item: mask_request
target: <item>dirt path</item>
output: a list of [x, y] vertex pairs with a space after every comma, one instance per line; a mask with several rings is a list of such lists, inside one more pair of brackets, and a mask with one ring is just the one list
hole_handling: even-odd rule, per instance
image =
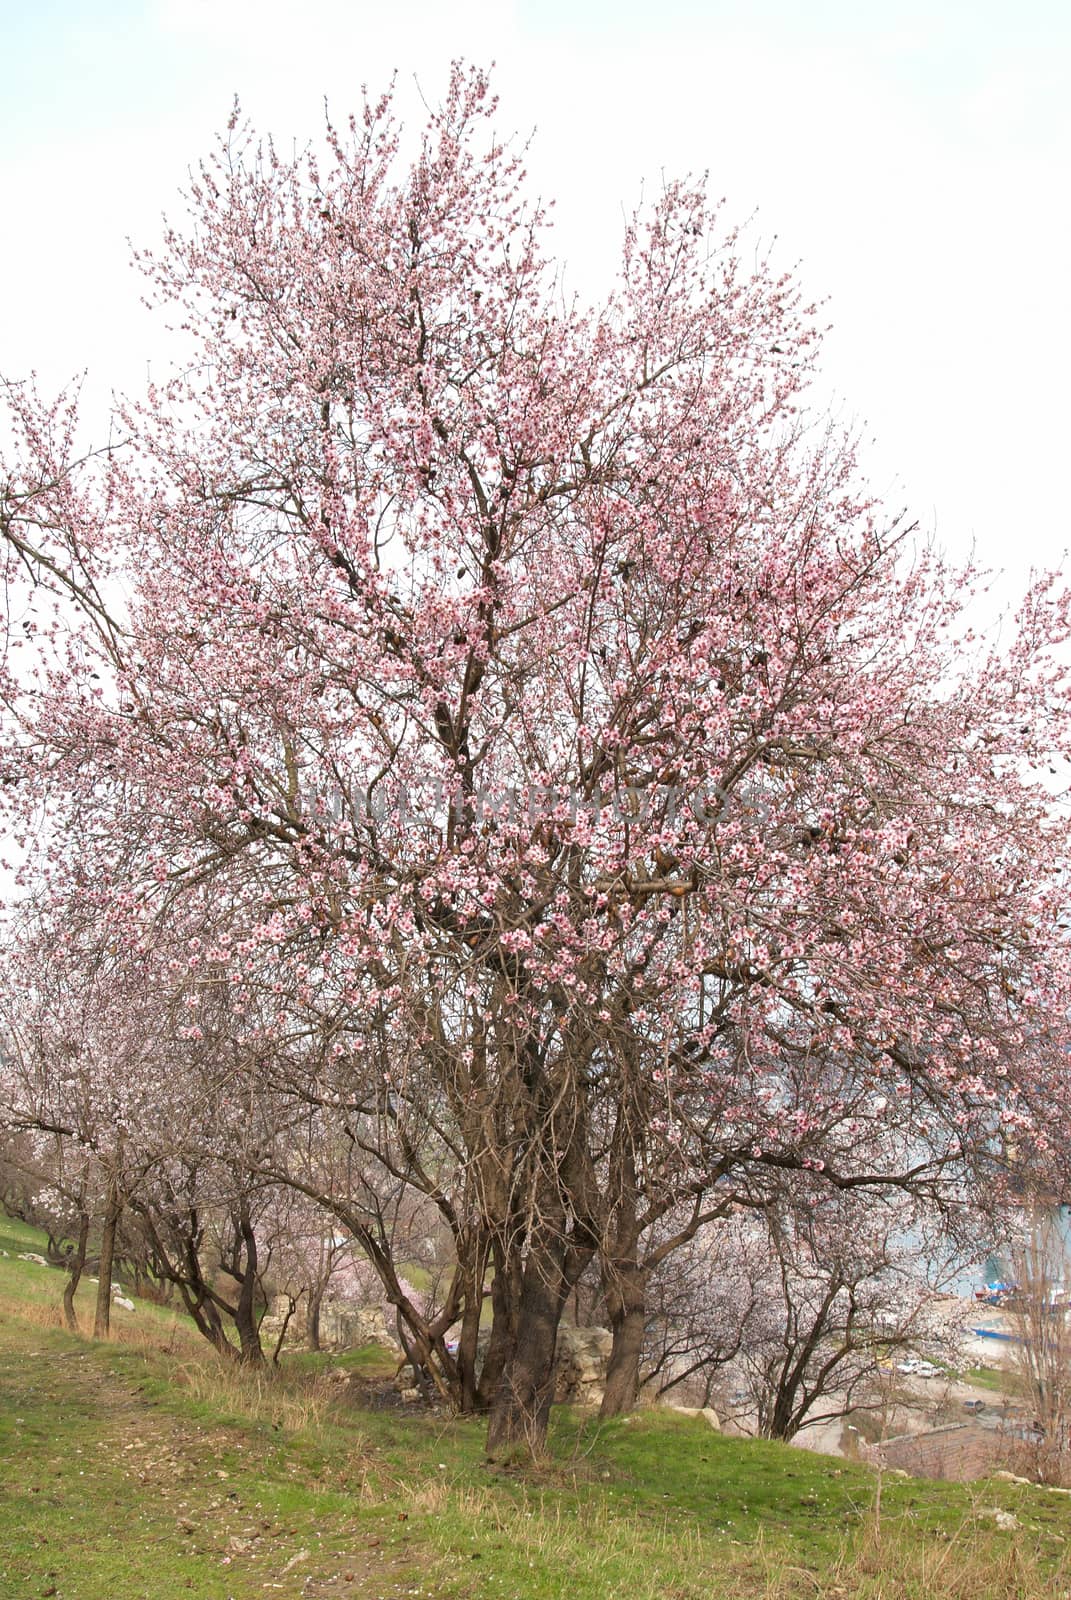
[[180, 1397], [176, 1408], [140, 1358], [116, 1346], [94, 1347], [0, 1314], [0, 1595], [6, 1600], [42, 1595], [64, 1600], [170, 1600], [195, 1594], [199, 1600], [251, 1600], [252, 1596], [305, 1600], [383, 1600], [440, 1594], [414, 1575], [414, 1556], [402, 1531], [384, 1536], [383, 1513], [361, 1508], [346, 1477], [306, 1450], [291, 1449], [269, 1425], [197, 1420], [195, 1407]]

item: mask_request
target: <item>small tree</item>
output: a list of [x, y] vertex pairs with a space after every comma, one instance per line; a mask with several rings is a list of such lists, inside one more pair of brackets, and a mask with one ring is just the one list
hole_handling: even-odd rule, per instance
[[1015, 1341], [1009, 1365], [1019, 1395], [1026, 1394], [1031, 1412], [1031, 1427], [1021, 1446], [1030, 1455], [1033, 1471], [1043, 1482], [1065, 1483], [1071, 1473], [1071, 1250], [1058, 1213], [1051, 1208], [1029, 1211], [1020, 1233], [1009, 1249], [1011, 1271], [1017, 1287], [1007, 1306]]
[[679, 1382], [703, 1380], [707, 1399], [726, 1382], [748, 1394], [759, 1434], [789, 1440], [802, 1429], [877, 1405], [881, 1367], [896, 1353], [920, 1344], [954, 1359], [957, 1317], [945, 1288], [964, 1255], [948, 1238], [942, 1221], [897, 1191], [836, 1195], [811, 1178], [782, 1187], [758, 1209], [743, 1210], [699, 1235], [685, 1259], [691, 1271], [680, 1281], [674, 1268], [662, 1290], [667, 1325], [652, 1330], [649, 1377], [663, 1393]]

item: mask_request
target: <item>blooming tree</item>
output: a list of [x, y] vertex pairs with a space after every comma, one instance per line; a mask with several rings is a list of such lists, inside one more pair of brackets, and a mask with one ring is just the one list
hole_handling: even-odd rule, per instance
[[[945, 566], [860, 487], [849, 444], [808, 423], [802, 408], [818, 334], [794, 284], [753, 260], [696, 185], [673, 184], [626, 228], [619, 278], [597, 308], [571, 300], [546, 249], [546, 215], [526, 200], [521, 155], [499, 137], [485, 76], [458, 68], [409, 161], [387, 98], [293, 160], [234, 121], [187, 195], [192, 222], [140, 262], [185, 343], [182, 371], [118, 411], [114, 452], [79, 462], [64, 430], [16, 407], [22, 451], [5, 473], [3, 533], [21, 563], [58, 550], [59, 613], [30, 682], [9, 680], [8, 793], [22, 818], [45, 815], [37, 862], [56, 894], [80, 891], [125, 948], [147, 950], [185, 902], [178, 966], [193, 1040], [202, 998], [225, 988], [247, 1065], [281, 1059], [329, 1013], [315, 1051], [324, 1107], [359, 1101], [375, 1079], [389, 1120], [422, 1107], [441, 1141], [438, 1170], [463, 1176], [448, 1200], [463, 1269], [450, 1311], [476, 1329], [489, 1265], [495, 1318], [486, 1399], [492, 1451], [542, 1444], [552, 1396], [555, 1334], [569, 1290], [598, 1252], [612, 1256], [611, 1283], [630, 1276], [644, 1228], [690, 1197], [698, 1226], [719, 1184], [765, 1170], [814, 1172], [833, 1188], [927, 1181], [1018, 1130], [1055, 1153], [1067, 1109], [1067, 972], [1059, 881], [1067, 838], [1038, 770], [1067, 746], [1066, 598], [1048, 578], [1034, 586], [999, 650], [974, 640], [962, 618], [975, 578]], [[891, 1123], [911, 1136], [867, 1142], [878, 1166], [859, 1167], [862, 1134]], [[435, 1328], [427, 1356], [446, 1364], [445, 1327]]]

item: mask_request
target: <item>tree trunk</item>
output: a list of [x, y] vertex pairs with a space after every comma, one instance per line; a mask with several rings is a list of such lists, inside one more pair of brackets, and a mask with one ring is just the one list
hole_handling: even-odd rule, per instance
[[506, 1362], [492, 1405], [486, 1447], [490, 1457], [517, 1452], [536, 1458], [544, 1453], [556, 1379], [555, 1360], [558, 1329], [568, 1296], [591, 1254], [569, 1248], [562, 1229], [554, 1234], [549, 1243], [530, 1238], [519, 1300], [515, 1307], [516, 1337], [511, 1355]]
[[309, 1351], [321, 1352], [320, 1322], [321, 1308], [325, 1290], [323, 1284], [317, 1284], [314, 1290], [310, 1294], [306, 1315], [306, 1340]]
[[799, 1419], [796, 1413], [796, 1390], [794, 1385], [790, 1388], [778, 1389], [765, 1427], [762, 1431], [766, 1437], [790, 1443], [799, 1429]]
[[70, 1263], [69, 1277], [64, 1289], [63, 1298], [63, 1306], [66, 1325], [71, 1332], [78, 1332], [78, 1325], [74, 1302], [86, 1259], [90, 1226], [90, 1217], [88, 1212], [82, 1209], [79, 1216], [79, 1229], [76, 1247]]
[[460, 1390], [459, 1409], [462, 1414], [470, 1415], [481, 1409], [481, 1396], [477, 1370], [478, 1362], [478, 1345], [483, 1306], [483, 1295], [487, 1266], [487, 1244], [485, 1234], [476, 1244], [473, 1251], [473, 1265], [465, 1275], [463, 1310], [456, 1359]]
[[493, 1273], [491, 1285], [492, 1324], [481, 1370], [479, 1383], [480, 1409], [490, 1409], [494, 1403], [506, 1368], [516, 1344], [517, 1324], [516, 1314], [521, 1292], [521, 1272], [514, 1253], [498, 1238], [492, 1244]]
[[236, 1360], [238, 1355], [232, 1342], [228, 1339], [222, 1318], [216, 1306], [205, 1293], [192, 1290], [184, 1279], [177, 1279], [178, 1287], [184, 1304], [198, 1330], [220, 1355], [230, 1360]]
[[287, 1295], [287, 1309], [275, 1345], [271, 1359], [273, 1367], [277, 1367], [289, 1325], [297, 1306], [300, 1296]]
[[512, 1359], [507, 1362], [492, 1409], [486, 1447], [488, 1455], [492, 1457], [518, 1450], [532, 1456], [543, 1454], [554, 1390], [554, 1364], [558, 1326], [564, 1305], [564, 1297], [547, 1284], [527, 1281], [522, 1297], [520, 1329]]
[[93, 1338], [98, 1339], [108, 1338], [110, 1328], [112, 1277], [117, 1227], [121, 1210], [117, 1180], [113, 1174], [109, 1179], [105, 1212], [102, 1230], [99, 1275], [94, 1321]]
[[638, 1396], [646, 1319], [645, 1308], [645, 1274], [634, 1261], [626, 1265], [615, 1262], [612, 1282], [607, 1285], [606, 1298], [613, 1340], [600, 1416], [607, 1419], [621, 1415], [634, 1407]]
[[640, 1265], [639, 1246], [642, 1230], [638, 1217], [638, 1188], [634, 1145], [628, 1120], [622, 1114], [611, 1151], [610, 1178], [616, 1203], [612, 1207], [613, 1227], [607, 1227], [601, 1250], [601, 1279], [608, 1318], [613, 1340], [600, 1416], [605, 1419], [622, 1415], [633, 1407], [638, 1397], [645, 1322], [647, 1271]]
[[244, 1257], [244, 1265], [239, 1284], [239, 1292], [234, 1314], [234, 1321], [240, 1344], [240, 1360], [247, 1365], [262, 1365], [264, 1360], [255, 1308], [258, 1261], [255, 1233], [249, 1217], [248, 1208], [243, 1204], [240, 1209], [237, 1224]]

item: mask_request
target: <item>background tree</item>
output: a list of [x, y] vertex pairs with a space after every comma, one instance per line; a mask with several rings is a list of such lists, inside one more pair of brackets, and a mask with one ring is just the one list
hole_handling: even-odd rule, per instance
[[1019, 1394], [1028, 1397], [1033, 1438], [1022, 1442], [1034, 1474], [1042, 1481], [1060, 1484], [1069, 1480], [1071, 1463], [1071, 1260], [1063, 1217], [1050, 1206], [1027, 1211], [1008, 1253], [1016, 1291], [1008, 1306], [1014, 1341], [1009, 1368]]

